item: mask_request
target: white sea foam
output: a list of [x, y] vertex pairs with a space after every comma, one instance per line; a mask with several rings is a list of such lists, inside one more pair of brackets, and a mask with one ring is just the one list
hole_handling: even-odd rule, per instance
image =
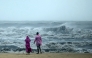
[[[24, 41], [27, 35], [31, 38], [31, 46], [32, 48], [36, 48], [35, 44], [33, 44], [34, 38], [35, 38], [35, 34], [36, 32], [40, 32], [40, 33], [42, 37], [43, 43], [42, 48], [48, 48], [52, 49], [52, 47], [56, 47], [60, 48], [60, 49], [64, 48], [65, 49], [69, 48], [76, 51], [76, 50], [82, 52], [82, 51], [84, 48], [89, 51], [89, 49], [90, 51], [92, 47], [88, 47], [92, 45], [92, 29], [86, 29], [78, 28], [78, 26], [75, 26], [77, 25], [73, 23], [75, 22], [71, 23], [72, 22], [58, 23], [59, 22], [55, 23], [51, 22], [51, 24], [50, 22], [48, 23], [44, 22], [46, 23], [40, 23], [42, 24], [36, 23], [38, 24], [34, 23], [36, 24], [32, 23], [30, 24], [30, 23], [26, 24], [28, 23], [17, 23], [21, 25], [20, 26], [19, 28], [18, 25], [14, 25], [10, 26], [7, 25], [6, 27], [2, 27], [0, 24], [0, 45], [12, 45], [17, 46], [21, 48], [25, 48], [25, 41]], [[37, 27], [40, 25], [43, 24], [42, 27], [40, 26], [41, 27]], [[55, 43], [56, 45], [56, 46], [52, 44], [49, 43]], [[47, 44], [51, 46], [51, 47], [48, 47]], [[31, 26], [27, 26], [29, 24], [31, 25]], [[25, 25], [25, 26], [22, 26], [22, 24]], [[33, 27], [34, 24], [35, 27]], [[43, 27], [44, 24], [45, 27]], [[8, 24], [10, 25], [9, 22]], [[50, 26], [48, 25], [50, 24]], [[57, 44], [58, 43], [60, 44]]]

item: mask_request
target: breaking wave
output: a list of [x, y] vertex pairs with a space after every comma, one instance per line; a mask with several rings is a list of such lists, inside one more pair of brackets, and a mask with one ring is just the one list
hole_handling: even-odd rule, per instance
[[34, 49], [36, 49], [36, 47], [33, 43], [35, 37], [35, 33], [38, 32], [40, 32], [41, 36], [42, 36], [43, 42], [42, 48], [45, 49], [54, 49], [52, 48], [59, 49], [62, 53], [62, 51], [65, 52], [77, 52], [81, 53], [84, 52], [88, 52], [92, 53], [92, 46], [91, 48], [92, 42], [91, 44], [92, 40], [92, 30], [91, 28], [92, 24], [91, 24], [92, 22], [85, 22], [87, 23], [83, 22], [82, 23], [80, 22], [20, 22], [22, 23], [18, 22], [9, 22], [5, 23], [7, 22], [4, 22], [0, 23], [0, 44], [2, 47], [0, 48], [4, 48], [6, 44], [6, 46], [7, 46], [11, 45], [22, 48], [25, 48], [25, 43], [24, 41], [26, 36], [27, 36], [28, 34], [31, 39], [31, 47]]

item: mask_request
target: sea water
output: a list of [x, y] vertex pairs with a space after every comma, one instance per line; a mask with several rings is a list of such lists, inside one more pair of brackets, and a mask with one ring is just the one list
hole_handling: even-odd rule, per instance
[[69, 52], [74, 51], [72, 52], [77, 52], [81, 53], [86, 52], [92, 53], [92, 21], [4, 21], [0, 22], [0, 50], [7, 48], [7, 49], [14, 48], [12, 49], [16, 48], [15, 49], [18, 47], [19, 48], [25, 48], [25, 41], [24, 41], [27, 35], [29, 36], [31, 40], [30, 45], [31, 43], [31, 48], [34, 49], [36, 49], [36, 45], [33, 43], [35, 38], [36, 32], [39, 32], [42, 38], [42, 49], [61, 49], [61, 51], [65, 52]]

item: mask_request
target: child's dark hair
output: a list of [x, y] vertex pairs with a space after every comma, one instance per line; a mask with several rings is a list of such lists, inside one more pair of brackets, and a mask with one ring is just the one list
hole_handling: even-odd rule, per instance
[[35, 34], [38, 35], [40, 33], [38, 32]]

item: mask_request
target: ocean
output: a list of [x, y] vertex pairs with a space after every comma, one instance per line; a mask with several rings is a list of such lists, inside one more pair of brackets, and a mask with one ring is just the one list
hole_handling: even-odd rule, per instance
[[42, 37], [42, 49], [46, 49], [50, 50], [53, 49], [55, 53], [56, 52], [67, 52], [82, 53], [92, 53], [92, 21], [1, 21], [0, 24], [0, 52], [5, 51], [12, 51], [10, 50], [15, 51], [17, 48], [17, 51], [20, 47], [20, 49], [24, 48], [25, 50], [25, 41], [24, 41], [27, 35], [29, 36], [31, 40], [30, 45], [31, 43], [31, 47], [32, 49], [36, 49], [36, 45], [33, 43], [35, 38], [36, 32], [39, 32]]

